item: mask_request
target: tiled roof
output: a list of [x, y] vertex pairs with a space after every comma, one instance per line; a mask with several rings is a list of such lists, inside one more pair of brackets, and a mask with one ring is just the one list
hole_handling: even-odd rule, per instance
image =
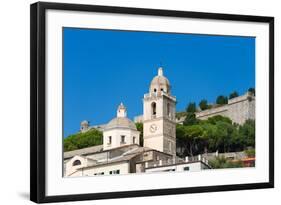
[[99, 152], [102, 151], [103, 147], [103, 145], [96, 145], [98, 146], [94, 146], [86, 148], [75, 150], [67, 152], [64, 152], [64, 159], [67, 159], [77, 155], [83, 155], [91, 153]]

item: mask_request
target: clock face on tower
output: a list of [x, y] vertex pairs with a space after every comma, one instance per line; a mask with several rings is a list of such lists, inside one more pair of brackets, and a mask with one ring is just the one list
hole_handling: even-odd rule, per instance
[[150, 130], [153, 134], [156, 130], [157, 132], [157, 125], [153, 124], [150, 126]]

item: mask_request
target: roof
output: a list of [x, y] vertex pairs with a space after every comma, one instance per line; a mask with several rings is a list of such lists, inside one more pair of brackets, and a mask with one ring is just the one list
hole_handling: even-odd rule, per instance
[[[130, 152], [129, 154], [141, 153], [142, 152], [152, 151], [153, 149], [146, 147], [138, 147], [138, 148]], [[153, 150], [156, 151], [158, 150]]]
[[[132, 148], [144, 148], [139, 146], [141, 145], [135, 144], [129, 144], [120, 147], [116, 147], [108, 150], [103, 150], [103, 145], [99, 145], [86, 148], [76, 150], [65, 152], [64, 153], [64, 160], [66, 160], [73, 157], [77, 155], [79, 155], [79, 156], [92, 154], [104, 152], [109, 152], [114, 151], [120, 149], [126, 149], [131, 147]], [[148, 149], [150, 149], [149, 147]]]
[[112, 159], [110, 159], [106, 161], [98, 162], [92, 165], [86, 166], [88, 167], [82, 167], [78, 169], [85, 169], [94, 167], [104, 165], [109, 165], [115, 163], [123, 162], [128, 161], [137, 156], [142, 153], [136, 153], [134, 154], [130, 154], [122, 156], [122, 154], [120, 157]]
[[155, 76], [151, 82], [151, 85], [156, 84], [157, 85], [161, 85], [170, 86], [170, 83], [168, 79], [164, 76]]
[[[125, 152], [121, 155], [107, 160], [106, 161], [98, 162], [94, 164], [90, 165], [86, 167], [82, 167], [78, 169], [85, 169], [94, 167], [99, 166], [106, 165], [110, 165], [116, 163], [125, 162], [129, 161], [134, 158], [146, 152], [152, 151], [155, 152], [163, 153], [163, 154], [171, 156], [172, 155], [168, 154], [146, 147], [139, 147], [139, 146]], [[141, 161], [137, 162], [135, 163], [141, 163], [139, 162]], [[105, 151], [109, 151], [111, 150], [107, 150]]]
[[103, 129], [106, 130], [116, 128], [124, 128], [131, 129], [137, 131], [137, 129], [135, 123], [126, 117], [117, 117], [113, 119], [106, 125], [107, 126]]
[[[88, 166], [86, 167], [82, 167], [79, 169], [85, 169], [98, 166], [105, 165], [122, 162], [127, 161], [128, 161], [139, 155], [143, 152], [150, 150], [152, 149], [148, 148], [140, 147], [137, 145], [138, 146], [133, 145], [135, 146], [126, 146], [128, 147], [135, 147], [134, 149], [128, 150], [126, 151], [122, 154], [116, 157], [111, 158], [104, 161], [96, 161], [96, 163]], [[109, 152], [113, 150], [105, 150]], [[122, 147], [119, 147], [119, 149], [122, 149]], [[116, 147], [115, 151], [117, 149]]]
[[163, 91], [169, 94], [170, 94], [170, 83], [168, 79], [163, 75], [163, 71], [161, 67], [158, 70], [158, 75], [154, 77], [150, 84], [150, 93], [155, 92], [155, 90], [158, 92]]
[[65, 152], [64, 153], [64, 159], [67, 159], [73, 157], [77, 155], [83, 155], [91, 153], [99, 152], [102, 151], [103, 147], [103, 145], [96, 145], [98, 146], [94, 146], [86, 148], [76, 150]]

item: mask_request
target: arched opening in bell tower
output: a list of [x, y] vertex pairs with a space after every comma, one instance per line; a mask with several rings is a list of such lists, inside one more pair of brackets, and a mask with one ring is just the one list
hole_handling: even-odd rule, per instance
[[155, 117], [156, 115], [156, 102], [152, 102], [151, 107], [151, 111], [152, 117]]
[[167, 103], [167, 116], [170, 117], [171, 116], [170, 107], [170, 103]]

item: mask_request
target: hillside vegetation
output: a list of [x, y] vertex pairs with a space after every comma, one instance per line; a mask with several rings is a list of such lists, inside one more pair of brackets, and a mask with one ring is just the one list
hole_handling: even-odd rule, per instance
[[69, 151], [75, 150], [97, 145], [101, 145], [102, 143], [102, 132], [99, 131], [95, 129], [92, 129], [84, 133], [78, 133], [71, 135], [64, 139], [64, 152]]

